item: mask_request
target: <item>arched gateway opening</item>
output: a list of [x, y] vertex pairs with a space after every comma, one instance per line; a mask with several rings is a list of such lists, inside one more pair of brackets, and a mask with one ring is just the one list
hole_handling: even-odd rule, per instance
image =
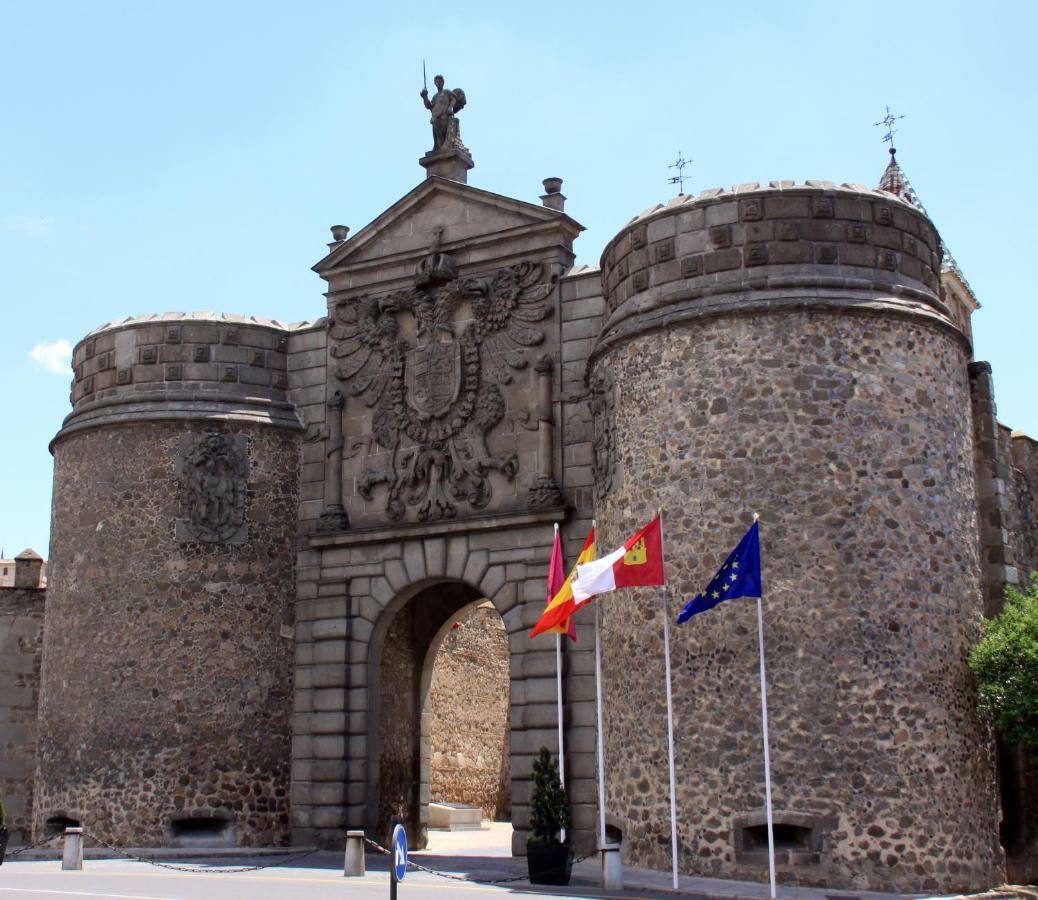
[[460, 581], [443, 581], [403, 595], [387, 607], [372, 637], [369, 686], [373, 728], [369, 732], [369, 771], [368, 826], [383, 837], [394, 819], [406, 825], [409, 841], [418, 849], [427, 846], [430, 801], [478, 807], [486, 818], [508, 818], [511, 810], [511, 785], [508, 760], [509, 659], [507, 634], [498, 611], [475, 589]]
[[[499, 822], [511, 820], [511, 806], [509, 693], [510, 677], [508, 636], [501, 616], [488, 600], [464, 610], [446, 625], [427, 670], [431, 675], [422, 730], [429, 734], [430, 754], [429, 776], [430, 802], [439, 805], [439, 818], [442, 824], [445, 810], [457, 807], [479, 811], [481, 818]], [[430, 814], [430, 828], [438, 826], [433, 810]]]

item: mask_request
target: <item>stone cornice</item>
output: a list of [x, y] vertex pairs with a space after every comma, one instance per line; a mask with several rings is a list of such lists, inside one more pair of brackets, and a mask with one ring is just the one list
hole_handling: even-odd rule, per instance
[[[349, 265], [382, 265], [393, 258], [387, 257], [376, 260], [363, 260], [350, 264], [349, 259], [358, 253], [394, 222], [405, 217], [429, 196], [436, 193], [444, 193], [460, 199], [469, 199], [501, 208], [528, 218], [535, 231], [545, 226], [550, 230], [561, 230], [572, 238], [585, 228], [564, 213], [436, 176], [430, 176], [350, 238], [338, 246], [311, 268], [323, 277], [327, 277]], [[495, 242], [515, 228], [491, 236], [483, 241]], [[477, 245], [480, 241], [466, 240], [466, 246]], [[451, 248], [449, 243], [445, 243], [444, 250], [449, 252]], [[414, 254], [406, 253], [399, 256], [406, 258]]]
[[570, 512], [568, 507], [513, 513], [509, 512], [487, 515], [462, 517], [425, 523], [410, 523], [387, 527], [383, 526], [352, 530], [330, 534], [314, 534], [307, 538], [309, 546], [316, 549], [385, 543], [404, 540], [419, 539], [455, 534], [468, 534], [534, 526], [548, 525], [566, 520]]
[[144, 423], [196, 421], [207, 423], [236, 423], [260, 425], [302, 432], [302, 426], [291, 403], [259, 397], [244, 397], [232, 394], [200, 392], [193, 393], [168, 392], [161, 394], [110, 397], [95, 401], [85, 407], [74, 410], [64, 421], [62, 427], [48, 445], [52, 453], [55, 444], [65, 437], [98, 427], [126, 426]]
[[803, 290], [793, 294], [769, 296], [767, 292], [724, 294], [705, 301], [698, 294], [683, 299], [676, 299], [667, 304], [626, 319], [603, 331], [590, 354], [587, 365], [590, 372], [598, 359], [610, 351], [643, 335], [671, 329], [675, 326], [719, 318], [809, 312], [910, 319], [948, 333], [959, 340], [969, 353], [972, 348], [968, 339], [956, 325], [935, 311], [929, 303], [873, 293], [830, 293], [821, 288], [814, 290]]

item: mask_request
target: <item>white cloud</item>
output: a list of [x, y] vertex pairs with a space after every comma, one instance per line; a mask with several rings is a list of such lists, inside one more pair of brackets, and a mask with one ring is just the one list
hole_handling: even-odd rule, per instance
[[34, 346], [29, 354], [30, 358], [44, 366], [49, 371], [56, 374], [68, 375], [72, 373], [71, 365], [72, 345], [67, 339], [62, 338], [51, 342], [42, 342]]
[[5, 230], [12, 231], [28, 237], [45, 237], [50, 231], [50, 221], [42, 215], [34, 214], [21, 214], [19, 215], [11, 215], [0, 218], [0, 226]]

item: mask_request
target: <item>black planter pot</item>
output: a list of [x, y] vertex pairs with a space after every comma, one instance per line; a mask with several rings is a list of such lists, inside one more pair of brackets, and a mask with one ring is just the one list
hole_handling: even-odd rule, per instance
[[562, 843], [555, 841], [545, 842], [530, 840], [527, 843], [527, 857], [530, 883], [535, 884], [558, 885], [564, 886], [569, 884], [573, 862], [572, 848], [568, 842]]
[[0, 866], [3, 863], [9, 839], [9, 832], [6, 827], [0, 826]]

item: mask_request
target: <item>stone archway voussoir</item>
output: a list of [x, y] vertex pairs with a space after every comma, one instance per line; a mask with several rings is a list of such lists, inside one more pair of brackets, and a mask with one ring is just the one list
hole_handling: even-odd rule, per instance
[[476, 550], [469, 553], [461, 578], [462, 581], [469, 585], [476, 586], [480, 584], [489, 566], [489, 553], [485, 550]]
[[403, 564], [411, 583], [416, 583], [427, 579], [427, 568], [423, 543], [419, 540], [406, 543], [403, 549]]
[[464, 535], [459, 535], [448, 538], [445, 576], [461, 580], [468, 562], [469, 546], [468, 537]]
[[425, 539], [424, 544], [424, 556], [427, 578], [446, 577], [446, 540], [442, 537]]
[[[485, 597], [493, 602], [495, 601], [495, 596], [506, 582], [506, 570], [503, 565], [489, 566], [478, 584], [478, 587]], [[499, 608], [495, 602], [495, 608]]]
[[380, 606], [380, 613], [393, 599], [396, 594], [396, 592], [385, 577], [374, 577], [371, 582], [371, 588], [370, 592], [371, 596]]
[[394, 592], [400, 592], [412, 583], [407, 570], [401, 560], [397, 559], [387, 560], [384, 567], [385, 577]]

